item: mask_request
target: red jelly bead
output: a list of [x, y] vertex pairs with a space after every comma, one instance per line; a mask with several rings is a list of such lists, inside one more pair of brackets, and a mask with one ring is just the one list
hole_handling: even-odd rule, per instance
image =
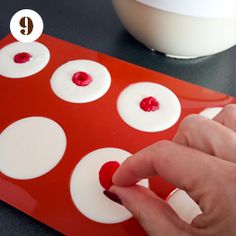
[[14, 62], [20, 64], [22, 64], [28, 62], [30, 60], [31, 56], [29, 53], [25, 52], [23, 52], [16, 54], [14, 57]]
[[99, 180], [101, 185], [104, 189], [109, 190], [112, 185], [113, 185], [112, 180], [112, 178], [117, 169], [119, 168], [120, 164], [118, 162], [114, 161], [110, 161], [110, 162], [105, 163], [101, 168], [99, 172]]
[[78, 86], [85, 86], [89, 85], [92, 81], [92, 77], [88, 74], [86, 72], [78, 71], [80, 72], [76, 72], [73, 76], [72, 79], [73, 83], [77, 85]]
[[140, 103], [140, 108], [146, 112], [149, 112], [158, 110], [160, 107], [159, 103], [154, 97], [150, 96], [151, 97], [144, 98]]

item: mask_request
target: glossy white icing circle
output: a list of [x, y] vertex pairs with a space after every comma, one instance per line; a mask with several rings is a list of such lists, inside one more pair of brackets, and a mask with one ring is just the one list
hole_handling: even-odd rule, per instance
[[[51, 86], [54, 93], [60, 98], [68, 102], [75, 103], [85, 103], [93, 101], [98, 99], [104, 95], [108, 90], [110, 86], [111, 82], [111, 78], [109, 73], [107, 69], [102, 65], [94, 61], [88, 60], [74, 60], [76, 61], [71, 61], [64, 64], [57, 69], [54, 73], [51, 79]], [[84, 87], [75, 85], [72, 80], [73, 74], [80, 71], [88, 73], [92, 78], [92, 82], [88, 85]]]
[[207, 108], [201, 112], [199, 114], [207, 118], [212, 119], [222, 111], [223, 107], [214, 107], [210, 108]]
[[7, 176], [16, 179], [26, 180], [38, 177], [47, 173], [55, 167], [59, 163], [63, 156], [66, 148], [66, 137], [62, 128], [53, 120], [43, 117], [30, 117], [21, 119], [13, 123], [4, 130], [3, 131], [0, 136], [0, 171]]
[[199, 207], [189, 196], [185, 191], [178, 189], [176, 189], [171, 193], [167, 199], [167, 203], [171, 206], [180, 218], [184, 221], [189, 224], [191, 224], [192, 220], [197, 216], [202, 213], [201, 209]]
[[[42, 70], [48, 64], [50, 57], [50, 53], [47, 47], [44, 45], [38, 42], [28, 43], [15, 42], [3, 47], [0, 51], [0, 75], [5, 76], [5, 77], [14, 79], [27, 77], [35, 74]], [[21, 53], [22, 52], [26, 52], [30, 54], [31, 56], [30, 60], [28, 62], [20, 64], [14, 62], [14, 56], [19, 53]]]
[[[122, 205], [116, 203], [106, 197], [103, 193], [104, 190], [100, 184], [99, 179], [99, 171], [103, 164], [109, 161], [116, 161], [121, 163], [128, 157], [132, 155], [128, 152], [117, 148], [103, 148], [94, 151], [86, 155], [77, 165], [74, 170], [71, 178], [70, 187], [71, 196], [74, 203], [80, 212], [90, 219], [96, 222], [109, 224], [118, 223], [126, 220], [132, 217], [129, 211], [125, 209]], [[144, 180], [139, 183], [148, 188], [148, 180]]]
[[235, 18], [236, 16], [236, 0], [135, 0], [137, 1], [144, 4], [155, 8], [180, 14], [198, 17], [213, 18]]
[[[132, 84], [123, 90], [120, 95], [118, 99], [117, 104], [118, 111], [121, 117], [126, 123], [132, 127], [141, 131], [150, 132], [156, 132], [165, 130], [169, 128], [175, 124], [178, 120], [181, 113], [181, 106], [179, 101], [176, 95], [172, 91], [165, 87], [157, 83], [145, 82], [140, 83]], [[145, 98], [150, 96], [154, 97], [159, 102], [160, 106], [159, 110], [152, 112], [146, 112], [141, 109], [139, 105], [141, 101]]]

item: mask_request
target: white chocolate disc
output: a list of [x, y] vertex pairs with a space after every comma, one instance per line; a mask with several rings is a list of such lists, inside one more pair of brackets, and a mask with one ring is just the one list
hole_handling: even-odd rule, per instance
[[175, 189], [169, 196], [168, 195], [167, 202], [173, 209], [182, 220], [189, 224], [191, 224], [192, 220], [197, 216], [202, 213], [202, 212], [198, 205], [193, 201], [185, 191], [179, 189]]
[[199, 114], [207, 118], [211, 119], [215, 118], [215, 116], [219, 114], [223, 108], [221, 107], [213, 107], [211, 108], [207, 108], [201, 112]]
[[[110, 224], [117, 223], [124, 221], [132, 217], [129, 211], [122, 206], [114, 202], [105, 196], [103, 193], [104, 190], [99, 181], [99, 171], [103, 165], [105, 163], [109, 161], [116, 161], [122, 163], [127, 157], [131, 156], [131, 154], [121, 149], [115, 148], [103, 148], [94, 151], [86, 155], [77, 165], [74, 170], [71, 178], [70, 187], [71, 196], [74, 203], [80, 212], [90, 219], [97, 222]], [[148, 180], [144, 180], [139, 183], [142, 185], [148, 187]]]
[[[71, 61], [64, 64], [57, 69], [54, 73], [51, 79], [51, 86], [53, 91], [57, 96], [63, 100], [74, 103], [85, 103], [93, 101], [98, 99], [104, 95], [108, 90], [110, 86], [111, 82], [111, 78], [109, 73], [107, 69], [102, 65], [94, 61], [86, 60], [74, 60], [76, 61]], [[92, 77], [92, 81], [89, 85], [85, 86], [78, 86], [72, 82], [72, 78], [75, 73], [80, 71], [86, 72]]]
[[[35, 74], [42, 70], [48, 63], [50, 58], [50, 53], [47, 47], [42, 44], [37, 42], [29, 43], [14, 42], [6, 46], [0, 50], [0, 75], [5, 76], [5, 77], [14, 79], [27, 77]], [[14, 62], [14, 56], [19, 53], [23, 53], [21, 52], [26, 52], [30, 54], [31, 56], [30, 60], [28, 62], [20, 64]]]
[[[178, 120], [180, 116], [181, 112], [181, 106], [179, 101], [176, 95], [172, 91], [165, 87], [157, 83], [145, 82], [129, 85], [120, 95], [117, 102], [118, 111], [122, 119], [129, 125], [134, 128], [142, 131], [151, 132], [156, 132], [165, 130], [169, 128], [175, 124]], [[141, 109], [139, 103], [145, 98], [150, 96], [154, 97], [158, 101], [160, 105], [159, 110], [151, 112], [146, 112]]]
[[42, 117], [29, 117], [17, 121], [13, 123], [4, 130], [3, 131], [0, 136], [0, 171], [7, 176], [16, 179], [30, 179], [38, 177], [47, 173], [55, 167], [59, 163], [63, 156], [66, 148], [66, 137], [64, 131], [57, 123], [50, 119]]

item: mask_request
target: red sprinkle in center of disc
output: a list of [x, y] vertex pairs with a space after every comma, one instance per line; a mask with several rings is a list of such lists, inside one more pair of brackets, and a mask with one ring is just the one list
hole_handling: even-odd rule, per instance
[[160, 104], [159, 103], [154, 97], [150, 96], [151, 97], [144, 98], [140, 103], [140, 108], [146, 112], [150, 112], [158, 110], [160, 108]]
[[85, 86], [89, 85], [92, 81], [92, 77], [88, 74], [86, 72], [80, 71], [78, 72], [77, 72], [73, 75], [72, 79], [73, 83], [77, 85], [78, 86]]
[[14, 62], [20, 64], [22, 64], [28, 62], [30, 60], [31, 56], [29, 53], [25, 52], [23, 52], [16, 54], [14, 57]]
[[110, 162], [106, 162], [101, 168], [99, 172], [99, 180], [101, 185], [104, 189], [109, 190], [112, 185], [113, 185], [112, 180], [112, 178], [117, 169], [119, 168], [120, 164], [118, 162], [114, 161], [108, 161]]

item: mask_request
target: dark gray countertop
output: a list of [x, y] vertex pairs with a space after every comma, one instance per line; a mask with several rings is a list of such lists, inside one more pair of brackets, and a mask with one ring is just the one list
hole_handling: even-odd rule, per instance
[[[236, 96], [236, 47], [230, 49], [222, 53], [209, 57], [186, 61], [170, 59], [159, 53], [150, 51], [130, 36], [123, 28], [115, 14], [112, 8], [111, 2], [107, 0], [101, 0], [97, 1], [91, 0], [8, 0], [6, 1], [0, 0], [0, 39], [9, 33], [9, 23], [12, 16], [16, 11], [25, 8], [29, 8], [36, 11], [42, 16], [45, 26], [45, 33], [71, 42], [121, 59], [148, 68], [171, 75], [178, 78], [218, 91], [231, 95]], [[19, 235], [59, 235], [57, 232], [38, 222], [0, 201], [0, 235], [8, 235], [12, 236]]]

